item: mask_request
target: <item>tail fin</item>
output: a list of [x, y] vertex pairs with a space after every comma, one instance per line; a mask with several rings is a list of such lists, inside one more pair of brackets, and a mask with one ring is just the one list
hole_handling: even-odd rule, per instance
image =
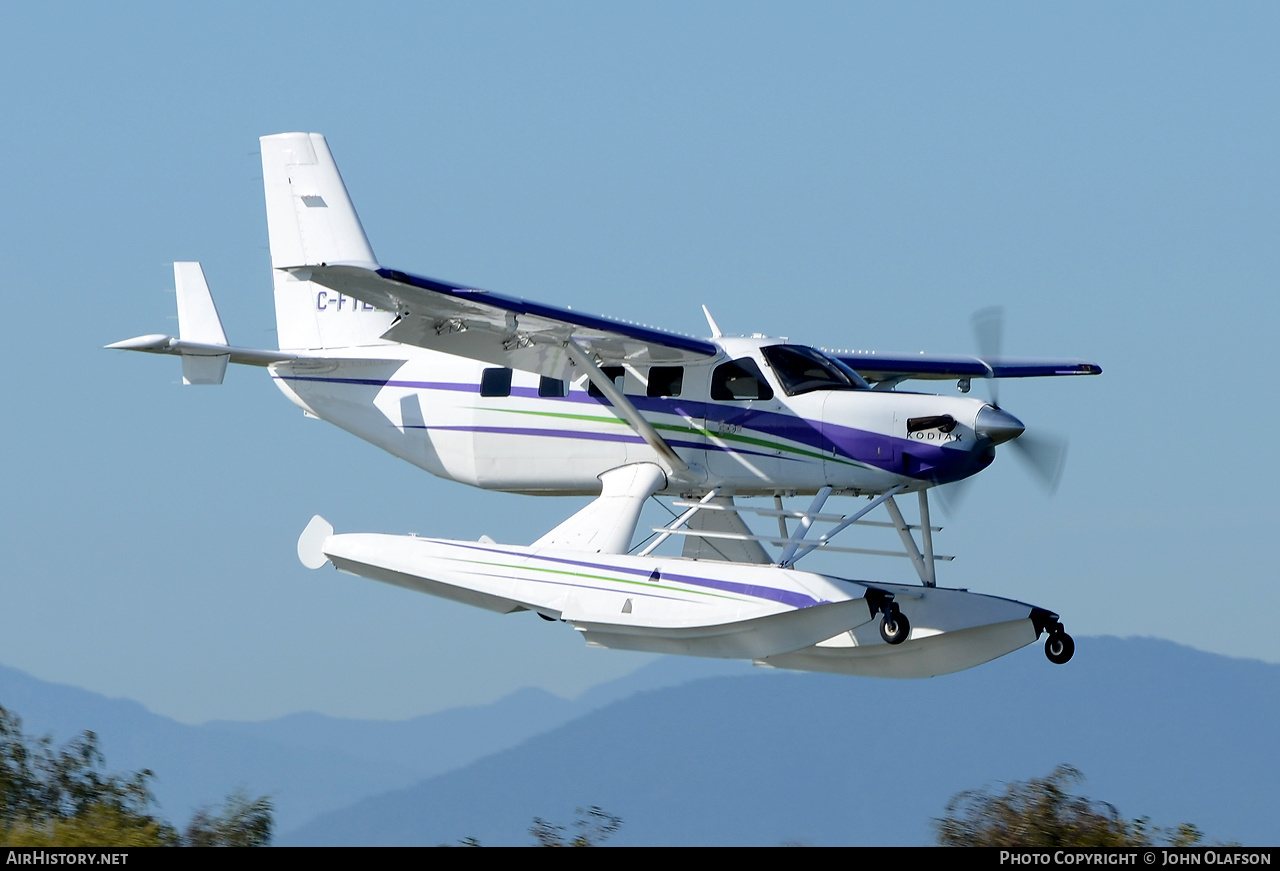
[[[174, 262], [174, 269], [180, 341], [216, 346], [227, 346], [227, 339], [200, 263], [196, 262]], [[184, 354], [182, 358], [184, 384], [221, 384], [230, 358], [228, 354]]]
[[174, 262], [174, 269], [179, 329], [179, 336], [182, 340], [214, 345], [227, 345], [227, 339], [200, 262]]
[[179, 331], [179, 338], [161, 334], [150, 334], [110, 344], [106, 348], [182, 356], [183, 384], [222, 384], [228, 362], [265, 367], [277, 362], [300, 359], [311, 355], [282, 351], [269, 351], [256, 348], [234, 347], [229, 345], [200, 262], [174, 262]]
[[381, 336], [390, 326], [393, 316], [292, 274], [288, 269], [323, 264], [348, 264], [374, 269], [379, 267], [324, 136], [313, 133], [285, 133], [260, 138], [268, 227], [274, 281], [278, 336], [280, 349], [321, 349], [385, 343]]

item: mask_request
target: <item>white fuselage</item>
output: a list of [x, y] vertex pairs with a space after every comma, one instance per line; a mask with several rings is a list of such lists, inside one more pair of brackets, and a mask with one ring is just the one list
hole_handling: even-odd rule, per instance
[[[872, 494], [900, 485], [911, 491], [969, 476], [991, 463], [992, 449], [974, 434], [975, 418], [986, 403], [970, 398], [859, 389], [816, 389], [789, 395], [760, 349], [784, 343], [769, 339], [719, 339], [720, 354], [703, 362], [665, 369], [663, 386], [647, 366], [605, 372], [698, 476], [696, 483], [671, 481], [664, 492], [689, 492], [718, 486], [739, 494], [810, 493], [827, 486], [846, 492]], [[600, 473], [630, 463], [655, 461], [655, 452], [582, 376], [570, 383], [550, 382], [533, 373], [500, 369], [473, 360], [401, 344], [382, 343], [330, 352], [335, 356], [278, 363], [270, 367], [274, 380], [290, 399], [307, 411], [439, 476], [487, 489], [535, 493], [597, 493]], [[759, 398], [713, 398], [724, 364], [752, 360], [765, 384]], [[945, 416], [953, 421], [948, 432], [934, 426], [909, 432], [909, 422]], [[671, 383], [672, 369], [679, 369], [677, 386]]]

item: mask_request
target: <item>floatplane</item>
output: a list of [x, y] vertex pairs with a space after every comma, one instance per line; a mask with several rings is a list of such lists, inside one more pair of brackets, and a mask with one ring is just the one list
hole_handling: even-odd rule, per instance
[[[699, 338], [593, 315], [385, 267], [376, 258], [323, 135], [291, 132], [260, 139], [279, 349], [230, 345], [199, 262], [175, 262], [179, 336], [147, 335], [115, 343], [110, 348], [179, 356], [185, 384], [221, 384], [229, 362], [265, 368], [281, 391], [308, 416], [325, 420], [435, 475], [481, 488], [529, 494], [596, 496], [592, 502], [528, 546], [375, 533], [338, 533], [319, 515], [306, 524], [297, 545], [300, 560], [503, 613], [526, 611], [569, 624], [594, 646], [697, 656], [744, 658], [765, 666], [886, 677], [926, 677], [973, 667], [1045, 637], [1046, 656], [1057, 664], [1070, 660], [1075, 645], [1055, 613], [1034, 605], [937, 585], [936, 565], [952, 558], [934, 552], [929, 490], [969, 478], [992, 464], [997, 446], [1020, 447], [1025, 425], [997, 404], [966, 396], [974, 379], [1099, 375], [1101, 367], [1084, 360], [835, 352], [762, 336], [726, 337], [704, 307], [711, 336]], [[796, 563], [818, 552], [905, 555], [915, 568], [919, 584], [897, 584], [804, 571]], [[903, 548], [891, 552], [834, 545], [835, 536], [854, 525], [892, 527]], [[673, 519], [636, 542], [642, 506], [653, 496], [673, 497]], [[956, 381], [959, 396], [899, 390], [909, 380]], [[1061, 474], [1061, 452], [1030, 456], [1046, 482]], [[776, 532], [758, 534], [743, 514], [775, 520]], [[920, 519], [908, 523], [898, 503], [915, 496]], [[673, 537], [684, 542], [679, 557], [654, 552]], [[788, 507], [785, 498], [812, 496], [807, 508]], [[853, 509], [830, 511], [834, 497], [852, 500]], [[867, 518], [881, 508], [888, 520]]]

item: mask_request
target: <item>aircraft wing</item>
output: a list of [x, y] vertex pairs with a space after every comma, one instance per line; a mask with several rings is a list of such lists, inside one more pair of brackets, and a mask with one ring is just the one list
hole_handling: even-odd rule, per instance
[[571, 339], [601, 365], [628, 363], [639, 366], [680, 364], [713, 357], [718, 350], [712, 342], [626, 322], [589, 315], [443, 281], [383, 268], [374, 270], [354, 265], [334, 264], [289, 269], [296, 275], [398, 315], [384, 338], [399, 342], [566, 380], [582, 370], [573, 370], [565, 344]]
[[862, 351], [841, 351], [830, 353], [871, 382], [898, 381], [910, 379], [927, 380], [946, 380], [972, 378], [1011, 378], [1101, 374], [1101, 367], [1094, 363], [1077, 359], [992, 357], [988, 359], [962, 355], [898, 354]]

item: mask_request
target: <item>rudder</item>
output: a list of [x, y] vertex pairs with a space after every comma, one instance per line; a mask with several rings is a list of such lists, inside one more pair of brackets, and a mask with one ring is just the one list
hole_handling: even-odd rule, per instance
[[391, 325], [392, 315], [306, 280], [304, 272], [296, 274], [288, 270], [319, 264], [350, 264], [372, 269], [379, 267], [324, 136], [314, 133], [283, 133], [260, 138], [270, 248], [272, 262], [279, 347], [283, 349], [321, 349], [388, 343], [380, 337]]

